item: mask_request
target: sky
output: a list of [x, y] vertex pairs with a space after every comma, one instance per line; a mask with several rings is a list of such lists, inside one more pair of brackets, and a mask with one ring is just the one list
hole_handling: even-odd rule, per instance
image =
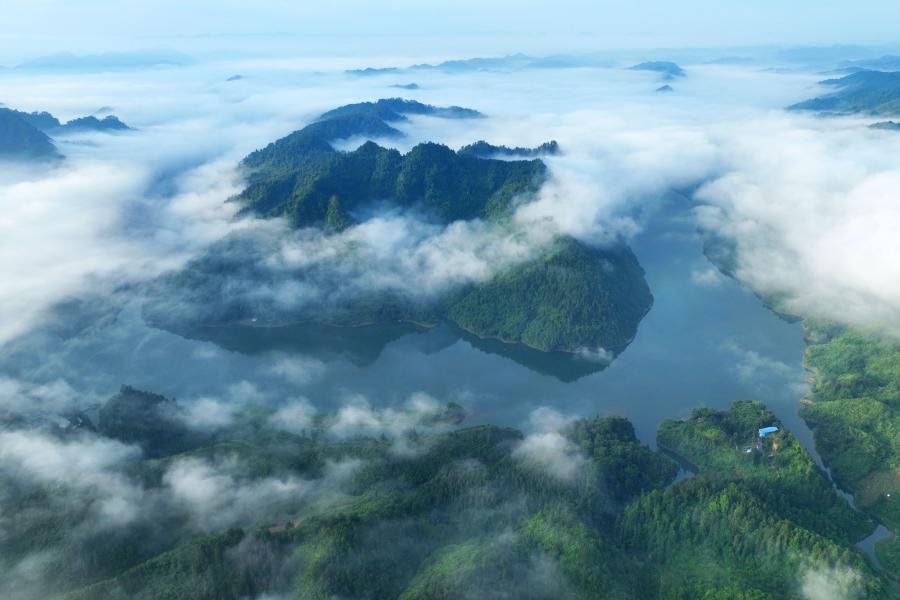
[[[630, 48], [821, 44], [883, 44], [893, 42], [900, 15], [900, 3], [887, 0], [839, 1], [822, 2], [813, 0], [740, 2], [732, 0], [646, 0], [628, 3], [607, 0], [497, 1], [458, 0], [454, 2], [384, 1], [343, 0], [330, 3], [273, 1], [249, 3], [230, 0], [161, 0], [157, 2], [92, 0], [5, 0], [2, 5], [3, 21], [0, 25], [0, 60], [8, 64], [37, 55], [60, 51], [93, 52], [161, 46], [179, 50], [210, 49], [227, 52], [252, 43], [254, 48], [282, 52], [286, 47], [298, 53], [333, 53], [367, 51], [376, 53], [444, 51], [470, 55], [477, 52], [588, 50]], [[338, 45], [332, 38], [345, 38]]]

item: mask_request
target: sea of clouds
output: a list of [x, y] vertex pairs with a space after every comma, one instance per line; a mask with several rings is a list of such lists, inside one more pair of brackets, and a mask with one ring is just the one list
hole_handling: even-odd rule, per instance
[[[0, 361], [28, 334], [47, 325], [52, 308], [71, 298], [138, 294], [142, 285], [198, 256], [227, 235], [268, 241], [263, 262], [282, 274], [300, 265], [326, 264], [345, 291], [381, 287], [419, 293], [486, 278], [539, 252], [556, 235], [569, 235], [596, 245], [637, 235], [673, 189], [694, 198], [697, 227], [735, 244], [735, 277], [762, 296], [778, 296], [791, 312], [900, 336], [900, 236], [899, 134], [868, 129], [869, 119], [825, 118], [786, 112], [783, 107], [818, 92], [816, 72], [775, 72], [759, 66], [687, 65], [689, 76], [674, 83], [675, 94], [658, 94], [656, 75], [612, 68], [456, 73], [421, 71], [358, 78], [341, 73], [347, 58], [335, 63], [254, 59], [199, 61], [188, 66], [98, 74], [2, 72], [4, 105], [25, 110], [48, 110], [64, 120], [108, 107], [136, 131], [117, 135], [85, 134], [57, 142], [66, 160], [55, 166], [3, 165], [0, 175]], [[243, 187], [236, 163], [249, 152], [302, 126], [326, 110], [345, 103], [401, 95], [437, 105], [463, 105], [485, 112], [487, 119], [456, 121], [418, 116], [398, 125], [407, 137], [385, 142], [404, 150], [425, 139], [458, 147], [479, 139], [512, 146], [533, 146], [555, 138], [563, 154], [546, 158], [551, 177], [535, 198], [520, 205], [511, 224], [501, 228], [479, 222], [437, 227], [408, 214], [386, 214], [332, 237], [313, 232], [287, 232], [283, 224], [235, 218], [236, 206], [225, 201]], [[19, 481], [67, 484], [75, 495], [92, 493], [91, 519], [128, 524], [151, 506], [184, 514], [184, 525], [200, 531], [245, 522], [249, 515], [315, 493], [321, 483], [288, 478], [242, 481], [228, 462], [176, 461], [164, 472], [162, 487], [150, 493], [125, 474], [139, 449], [89, 435], [61, 441], [36, 428], [0, 433], [0, 470]], [[417, 451], [402, 435], [439, 403], [423, 396], [410, 398], [403, 410], [374, 409], [364, 397], [347, 397], [330, 418], [332, 435], [393, 435], [398, 455]], [[97, 399], [44, 372], [33, 381], [21, 374], [0, 379], [0, 412], [60, 413]], [[576, 478], [585, 460], [559, 432], [566, 418], [546, 411], [532, 414], [531, 431], [514, 452], [518, 458], [567, 480]], [[191, 399], [191, 422], [208, 430], [229, 425], [240, 406], [271, 399], [250, 386]], [[289, 431], [305, 430], [319, 412], [309, 400], [281, 400], [274, 421]], [[302, 388], [327, 367], [312, 358], [306, 362], [274, 361], [271, 374]], [[245, 289], [274, 297], [311, 297], [336, 281], [283, 281], [269, 291], [247, 280]], [[422, 87], [413, 93], [388, 87], [410, 79]], [[695, 274], [703, 285], [717, 285], [715, 270]], [[820, 590], [823, 577], [810, 574], [809, 590]]]

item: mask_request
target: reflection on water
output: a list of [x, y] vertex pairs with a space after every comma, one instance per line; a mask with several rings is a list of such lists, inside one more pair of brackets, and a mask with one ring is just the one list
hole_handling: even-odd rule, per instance
[[456, 400], [471, 410], [471, 422], [523, 426], [532, 410], [543, 405], [576, 415], [617, 414], [631, 418], [641, 439], [653, 444], [658, 423], [667, 418], [685, 416], [695, 406], [727, 407], [733, 400], [755, 398], [765, 401], [808, 447], [812, 447], [809, 432], [797, 415], [797, 403], [804, 393], [801, 360], [804, 347], [800, 326], [780, 320], [734, 281], [717, 276], [704, 256], [689, 205], [671, 201], [654, 215], [645, 231], [631, 243], [646, 272], [655, 301], [632, 344], [609, 365], [566, 354], [543, 353], [471, 336], [445, 325], [427, 331], [404, 323], [376, 328], [342, 329], [319, 326], [272, 328], [209, 328], [180, 336], [145, 326], [134, 298], [115, 318], [99, 319], [76, 335], [45, 330], [21, 339], [1, 357], [5, 374], [42, 381], [62, 378], [90, 397], [103, 398], [125, 383], [189, 401], [200, 396], [235, 398], [241, 389], [247, 398], [275, 402], [303, 395], [324, 411], [341, 404], [350, 395], [364, 395], [374, 406], [402, 403], [414, 392], [424, 392], [442, 400]]
[[297, 324], [277, 327], [262, 327], [241, 325], [198, 327], [176, 332], [183, 337], [213, 343], [227, 350], [243, 354], [256, 355], [273, 351], [313, 355], [321, 359], [345, 358], [358, 367], [367, 367], [377, 360], [383, 349], [390, 343], [407, 334], [427, 332], [426, 328], [408, 323], [392, 323], [353, 327], [340, 327], [314, 323]]
[[479, 351], [504, 357], [538, 373], [554, 377], [563, 382], [570, 382], [605, 369], [609, 361], [589, 358], [571, 353], [538, 351], [520, 344], [510, 344], [494, 339], [480, 338], [450, 324], [442, 324], [432, 329], [410, 323], [399, 322], [355, 327], [343, 327], [312, 323], [298, 324], [276, 327], [263, 327], [240, 325], [200, 327], [178, 331], [179, 336], [200, 341], [211, 342], [224, 349], [242, 354], [255, 355], [274, 351], [312, 355], [320, 359], [334, 359], [343, 358], [360, 368], [369, 367], [377, 360], [386, 346], [407, 335], [429, 333], [410, 343], [427, 355], [441, 351], [462, 339]]

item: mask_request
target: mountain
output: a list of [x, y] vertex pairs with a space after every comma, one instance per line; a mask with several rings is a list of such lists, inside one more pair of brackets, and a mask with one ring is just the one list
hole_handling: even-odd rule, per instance
[[485, 116], [474, 110], [457, 106], [439, 107], [399, 98], [392, 98], [388, 99], [382, 99], [375, 102], [365, 102], [346, 105], [326, 112], [319, 117], [319, 121], [324, 121], [349, 117], [363, 117], [380, 119], [384, 121], [401, 121], [406, 119], [405, 115], [424, 115], [445, 118], [479, 118]]
[[840, 63], [841, 61], [869, 59], [878, 55], [873, 50], [859, 46], [838, 44], [830, 46], [811, 46], [788, 48], [777, 51], [774, 56], [777, 60], [796, 63], [802, 63], [808, 65], [823, 65]]
[[[639, 441], [629, 420], [609, 416], [576, 419], [551, 432], [527, 434], [515, 429], [486, 425], [452, 428], [461, 408], [452, 404], [399, 414], [411, 427], [389, 435], [341, 435], [339, 414], [315, 414], [302, 431], [290, 432], [274, 407], [251, 406], [212, 438], [178, 449], [149, 446], [152, 458], [129, 452], [118, 472], [89, 482], [37, 483], [27, 487], [3, 479], [5, 504], [21, 506], [0, 539], [0, 565], [16, 565], [39, 551], [41, 560], [28, 562], [30, 581], [40, 581], [41, 598], [76, 600], [107, 598], [226, 600], [258, 597], [396, 599], [504, 598], [642, 600], [676, 598], [810, 598], [800, 590], [827, 590], [832, 598], [896, 599], [896, 589], [851, 545], [874, 526], [836, 493], [811, 457], [761, 402], [738, 402], [726, 411], [699, 409], [683, 421], [666, 421], [659, 429], [659, 442], [694, 464], [692, 476], [676, 481], [677, 463]], [[58, 433], [57, 444], [90, 442], [109, 451], [118, 447], [102, 434]], [[139, 494], [145, 504], [132, 514], [103, 499], [103, 493]], [[781, 428], [748, 454], [759, 426], [774, 424]], [[156, 404], [156, 395], [126, 387], [122, 389]], [[101, 459], [84, 457], [72, 466], [81, 470]], [[136, 412], [129, 426], [146, 429]]]
[[885, 55], [878, 58], [872, 58], [848, 61], [841, 63], [840, 67], [844, 69], [851, 69], [855, 71], [863, 70], [896, 71], [900, 70], [900, 56], [890, 55]]
[[180, 406], [173, 400], [160, 395], [135, 389], [129, 386], [122, 386], [118, 394], [109, 399], [100, 410], [97, 429], [106, 437], [127, 443], [139, 445], [148, 457], [158, 457], [177, 453], [197, 445], [196, 439], [192, 440], [192, 433], [185, 423], [186, 419]]
[[193, 63], [193, 59], [186, 55], [177, 52], [148, 50], [146, 51], [112, 52], [90, 55], [81, 55], [65, 52], [42, 56], [26, 61], [18, 65], [15, 69], [28, 70], [94, 72], [161, 67], [186, 66]]
[[132, 129], [113, 115], [109, 115], [101, 119], [91, 116], [82, 117], [70, 120], [56, 130], [57, 134], [67, 134], [87, 131], [110, 132], [131, 130]]
[[46, 133], [55, 130], [61, 126], [60, 121], [50, 113], [45, 111], [28, 113], [23, 111], [12, 110], [18, 117], [38, 129]]
[[900, 123], [892, 121], [882, 121], [870, 125], [869, 127], [872, 129], [900, 131]]
[[[188, 264], [184, 271], [160, 279], [145, 305], [145, 317], [158, 326], [178, 331], [188, 326], [251, 324], [256, 327], [304, 323], [356, 327], [402, 322], [430, 326], [446, 321], [471, 334], [546, 351], [577, 352], [602, 348], [614, 355], [627, 347], [653, 300], [636, 257], [621, 242], [599, 249], [565, 236], [480, 283], [450, 282], [436, 292], [418, 293], [392, 286], [347, 290], [346, 277], [364, 277], [366, 258], [350, 248], [277, 274], [268, 255], [278, 243], [248, 236], [231, 236]], [[554, 141], [534, 149], [501, 147], [479, 142], [455, 152], [442, 144], [423, 142], [404, 154], [369, 141], [349, 152], [335, 151], [329, 142], [339, 137], [402, 135], [392, 124], [404, 120], [409, 114], [451, 118], [480, 118], [479, 112], [459, 107], [440, 108], [395, 98], [344, 106], [324, 113], [315, 122], [247, 156], [241, 164], [249, 186], [232, 200], [241, 206], [240, 212], [266, 218], [283, 218], [294, 229], [312, 228], [325, 234], [320, 244], [331, 244], [332, 237], [383, 212], [415, 215], [433, 227], [444, 228], [460, 222], [485, 222], [496, 228], [506, 228], [517, 203], [534, 196], [547, 177], [547, 167], [539, 160], [503, 160], [483, 157], [481, 153], [534, 156], [559, 150]], [[308, 288], [315, 303], [266, 302], [248, 292], [286, 278]]]
[[63, 123], [49, 112], [29, 112], [7, 109], [26, 122], [49, 136], [70, 134], [88, 131], [111, 132], [132, 130], [132, 129], [113, 115], [109, 115], [101, 119], [91, 116], [80, 117]]
[[637, 259], [627, 246], [617, 244], [610, 248], [593, 248], [571, 238], [563, 237], [537, 259], [498, 275], [488, 282], [464, 289], [447, 302], [446, 315], [451, 322], [479, 336], [520, 343], [539, 350], [570, 350], [602, 348], [614, 354], [624, 350], [637, 333], [637, 326], [652, 304], [652, 297]]
[[[236, 198], [246, 212], [268, 217], [284, 216], [295, 226], [321, 226], [338, 214], [346, 224], [354, 222], [353, 214], [364, 211], [367, 205], [376, 199], [391, 198], [393, 205], [402, 208], [419, 208], [442, 223], [497, 216], [508, 210], [515, 196], [535, 191], [545, 174], [545, 168], [541, 162], [488, 160], [456, 152], [440, 144], [420, 143], [404, 155], [395, 150], [383, 148], [372, 142], [367, 142], [355, 150], [345, 153], [329, 153], [326, 159], [301, 166], [282, 176], [269, 177], [249, 187]], [[255, 171], [254, 179], [259, 178], [261, 172]]]
[[650, 71], [660, 73], [665, 80], [669, 80], [686, 76], [687, 72], [681, 67], [674, 62], [664, 61], [651, 61], [640, 63], [629, 68], [629, 70], [644, 71]]
[[674, 92], [674, 88], [673, 88], [669, 85], [667, 84], [657, 88], [655, 91], [661, 93], [665, 93]]
[[52, 159], [60, 157], [52, 141], [48, 136], [33, 125], [19, 116], [16, 111], [0, 107], [0, 158], [32, 160], [37, 159]]
[[516, 71], [528, 69], [558, 69], [596, 67], [607, 67], [611, 64], [608, 58], [600, 55], [563, 55], [533, 56], [519, 53], [510, 55], [494, 57], [477, 57], [444, 61], [436, 64], [424, 63], [416, 64], [401, 68], [395, 67], [354, 69], [346, 71], [347, 74], [357, 76], [371, 76], [389, 74], [395, 74], [405, 71], [440, 71], [450, 73], [485, 72], [496, 71]]
[[543, 143], [535, 148], [498, 146], [490, 144], [482, 140], [465, 146], [459, 149], [458, 153], [461, 154], [475, 156], [481, 158], [534, 158], [542, 156], [550, 156], [559, 154], [560, 151], [558, 143], [554, 140]]
[[860, 71], [841, 78], [825, 80], [819, 83], [837, 90], [826, 95], [810, 99], [790, 106], [788, 110], [804, 110], [834, 113], [865, 113], [890, 115], [900, 111], [900, 72]]
[[397, 98], [392, 98], [343, 106], [323, 114], [313, 123], [250, 154], [241, 163], [251, 184], [261, 181], [277, 186], [276, 179], [283, 186], [287, 185], [285, 178], [292, 178], [294, 170], [303, 168], [316, 169], [325, 161], [332, 160], [340, 154], [330, 145], [334, 140], [356, 137], [379, 138], [397, 138], [403, 134], [388, 123], [407, 121], [407, 114], [427, 115], [445, 118], [474, 118], [482, 116], [478, 111], [456, 107], [440, 108]]

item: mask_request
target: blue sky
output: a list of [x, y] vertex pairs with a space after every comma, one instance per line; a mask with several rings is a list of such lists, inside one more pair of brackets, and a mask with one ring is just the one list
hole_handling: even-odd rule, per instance
[[[199, 45], [198, 36], [208, 47], [227, 48], [229, 36], [260, 35], [267, 44], [273, 44], [272, 33], [285, 33], [307, 42], [293, 47], [312, 52], [339, 52], [346, 48], [369, 47], [378, 52], [435, 45], [434, 36], [453, 36], [463, 53], [522, 50], [589, 49], [850, 43], [876, 45], [898, 42], [896, 25], [900, 20], [900, 2], [884, 0], [839, 1], [787, 0], [647, 0], [630, 3], [606, 0], [520, 0], [433, 2], [408, 0], [315, 2], [207, 0], [140, 0], [4, 0], [0, 32], [0, 59], [15, 59], [64, 50], [77, 52], [132, 49], [152, 46], [190, 49]], [[337, 37], [350, 38], [347, 47], [331, 38]]]

